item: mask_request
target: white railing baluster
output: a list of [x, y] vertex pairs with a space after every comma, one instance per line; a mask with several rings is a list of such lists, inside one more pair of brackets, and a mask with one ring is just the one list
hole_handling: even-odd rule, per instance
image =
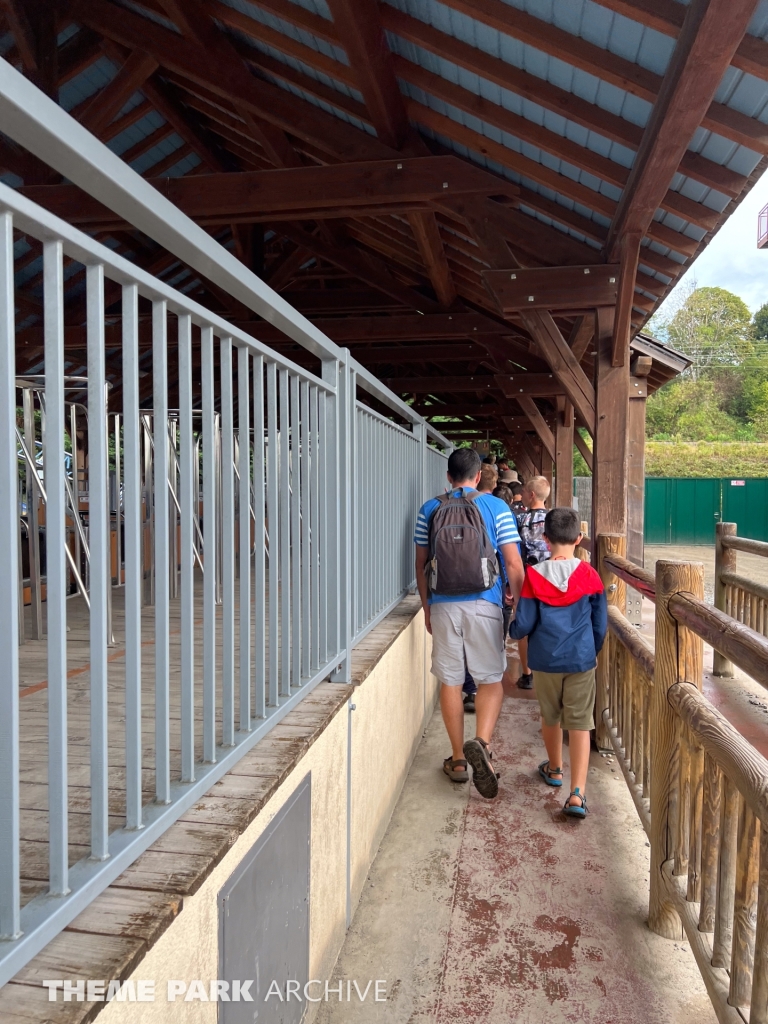
[[0, 863], [3, 867], [0, 877], [0, 939], [13, 940], [20, 934], [19, 767], [19, 589], [17, 582], [19, 571], [18, 521], [19, 515], [16, 431], [14, 271], [13, 217], [11, 213], [1, 212], [0, 217], [0, 535], [0, 578], [6, 584], [0, 588], [0, 649], [3, 653], [3, 669], [0, 681]]
[[216, 510], [216, 471], [214, 419], [215, 415], [214, 397], [213, 327], [203, 326], [201, 333], [201, 346], [203, 497], [204, 576], [203, 581], [203, 761], [209, 763], [216, 762], [215, 712], [216, 682], [216, 542], [217, 533]]
[[253, 464], [254, 546], [254, 602], [255, 606], [253, 675], [254, 681], [254, 714], [257, 719], [264, 719], [266, 712], [266, 548], [265, 491], [265, 458], [264, 435], [265, 412], [264, 403], [264, 357], [253, 356], [253, 433], [254, 439]]
[[278, 420], [277, 369], [274, 362], [268, 362], [266, 370], [267, 386], [267, 463], [266, 480], [267, 520], [269, 540], [268, 589], [268, 633], [269, 660], [267, 704], [271, 707], [277, 706], [279, 701], [279, 616], [278, 612], [279, 568], [279, 503], [278, 480]]
[[291, 582], [291, 659], [289, 688], [301, 686], [301, 553], [300, 508], [301, 497], [299, 403], [299, 379], [292, 375], [290, 379], [290, 478]]
[[88, 383], [88, 489], [90, 632], [91, 766], [91, 857], [104, 860], [108, 855], [108, 674], [107, 650], [109, 638], [108, 606], [111, 598], [111, 569], [107, 419], [104, 320], [104, 266], [99, 264], [86, 268], [87, 308]]
[[222, 740], [223, 746], [232, 746], [234, 742], [235, 629], [235, 575], [234, 571], [235, 529], [233, 415], [233, 370], [231, 337], [223, 337], [220, 342], [222, 438], [221, 447], [222, 525]]
[[239, 674], [239, 714], [240, 730], [246, 732], [251, 729], [251, 698], [250, 679], [251, 633], [250, 624], [251, 594], [250, 547], [251, 543], [250, 488], [249, 368], [249, 356], [247, 348], [239, 347], [238, 352], [238, 392], [239, 456], [238, 460], [239, 488], [239, 637], [238, 647], [240, 657]]
[[194, 662], [194, 534], [195, 506], [199, 498], [194, 492], [195, 473], [192, 410], [192, 318], [187, 314], [178, 316], [180, 468], [181, 594], [180, 598], [181, 632], [180, 670], [181, 710], [181, 782], [192, 782], [195, 777]]
[[[125, 607], [125, 681], [126, 718], [125, 731], [126, 755], [126, 828], [141, 828], [142, 806], [141, 663], [142, 638], [141, 633], [141, 589], [143, 582], [143, 570], [141, 556], [141, 468], [139, 402], [139, 345], [138, 290], [136, 285], [125, 285], [122, 293], [123, 397], [125, 474], [125, 548], [126, 552]], [[164, 520], [159, 519], [157, 533], [161, 533]], [[167, 602], [158, 598], [156, 606]], [[157, 597], [161, 583], [158, 579]]]
[[291, 522], [290, 499], [290, 423], [288, 370], [281, 368], [279, 372], [279, 553], [280, 579], [280, 673], [279, 692], [281, 697], [290, 697], [291, 615]]
[[[170, 801], [170, 622], [169, 608], [171, 585], [171, 571], [176, 580], [176, 514], [171, 515], [168, 487], [170, 471], [168, 423], [167, 318], [167, 305], [165, 301], [154, 301], [152, 305], [154, 489], [156, 527], [154, 535], [154, 563], [156, 584], [155, 625], [155, 750], [156, 800], [163, 805]], [[144, 587], [144, 565], [140, 555], [140, 587]], [[169, 543], [169, 527], [172, 519], [173, 540]], [[171, 570], [170, 551], [174, 551], [174, 564]], [[140, 499], [137, 499], [139, 517], [141, 512]], [[143, 545], [139, 545], [139, 552], [143, 552]]]
[[300, 426], [301, 478], [300, 482], [301, 494], [301, 590], [302, 594], [301, 613], [301, 670], [302, 682], [310, 676], [310, 626], [312, 610], [310, 585], [311, 573], [310, 516], [310, 476], [309, 383], [300, 382]]

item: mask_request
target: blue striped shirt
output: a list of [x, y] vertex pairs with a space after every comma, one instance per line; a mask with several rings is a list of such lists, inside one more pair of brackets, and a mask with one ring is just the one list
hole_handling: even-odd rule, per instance
[[[505, 501], [490, 494], [482, 493], [476, 500], [476, 504], [482, 515], [489, 538], [496, 551], [505, 545], [520, 542], [517, 526], [516, 518]], [[430, 603], [471, 601], [476, 600], [485, 600], [501, 606], [503, 602], [503, 582], [500, 576], [493, 588], [479, 593], [459, 596], [437, 595], [430, 595]], [[414, 543], [420, 547], [429, 547], [429, 522], [439, 503], [438, 498], [431, 498], [423, 505], [418, 514], [415, 530]], [[471, 488], [462, 488], [465, 493], [471, 491]], [[503, 559], [500, 560], [503, 574]]]

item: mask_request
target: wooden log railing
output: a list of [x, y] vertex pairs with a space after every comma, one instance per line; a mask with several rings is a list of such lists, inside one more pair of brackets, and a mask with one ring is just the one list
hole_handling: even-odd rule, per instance
[[[598, 686], [603, 734], [613, 748], [651, 846], [649, 926], [668, 938], [687, 938], [721, 1024], [743, 1024], [748, 1010], [750, 1024], [768, 1024], [768, 762], [701, 693], [704, 641], [750, 675], [768, 687], [768, 638], [703, 601], [703, 565], [658, 561], [655, 576], [625, 560], [623, 536], [601, 535], [595, 540], [596, 563], [608, 593], [608, 637], [598, 662]], [[623, 605], [626, 586], [634, 587], [656, 603], [655, 646], [625, 618]]]
[[[716, 527], [715, 584], [715, 608], [765, 637], [768, 633], [768, 588], [737, 573], [737, 551], [768, 558], [768, 542], [736, 536], [737, 523], [718, 523]], [[728, 677], [734, 677], [733, 662], [728, 655], [716, 648], [713, 663], [714, 675]]]

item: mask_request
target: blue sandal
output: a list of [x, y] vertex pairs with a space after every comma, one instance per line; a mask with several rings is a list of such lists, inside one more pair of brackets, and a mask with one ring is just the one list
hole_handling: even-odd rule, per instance
[[558, 774], [562, 775], [562, 768], [552, 769], [547, 759], [538, 766], [538, 773], [547, 785], [554, 787], [562, 787], [562, 778], [558, 779], [552, 778], [553, 774]]
[[[581, 819], [585, 818], [588, 812], [587, 804], [585, 796], [581, 793], [578, 787], [572, 791], [564, 806], [564, 813], [569, 816], [575, 817]], [[570, 805], [570, 799], [573, 795], [577, 797], [581, 800], [581, 805]]]

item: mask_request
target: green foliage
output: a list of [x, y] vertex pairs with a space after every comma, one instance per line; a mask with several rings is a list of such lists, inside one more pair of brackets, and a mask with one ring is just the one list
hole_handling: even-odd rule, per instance
[[735, 477], [765, 477], [768, 465], [768, 447], [765, 443], [729, 442], [711, 443], [648, 441], [646, 445], [646, 476], [657, 477], [703, 477], [712, 478]]
[[768, 303], [764, 303], [754, 315], [753, 322], [754, 334], [755, 338], [764, 340], [768, 339]]
[[[579, 476], [583, 477], [592, 475], [582, 455], [574, 445], [574, 453], [573, 470], [574, 476]], [[583, 428], [577, 428], [579, 433], [589, 448], [592, 449], [592, 440], [587, 430]]]
[[647, 402], [647, 438], [657, 440], [721, 442], [768, 441], [768, 302], [750, 320], [748, 308], [739, 297], [721, 288], [697, 288], [693, 286], [669, 316], [654, 319], [651, 327], [673, 346], [693, 359], [690, 369], [654, 394]]

